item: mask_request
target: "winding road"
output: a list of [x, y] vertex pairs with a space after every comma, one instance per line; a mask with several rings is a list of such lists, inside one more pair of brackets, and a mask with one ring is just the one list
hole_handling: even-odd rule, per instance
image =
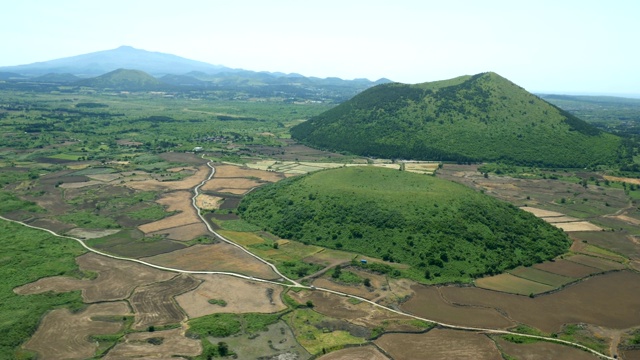
[[271, 267], [285, 282], [279, 282], [231, 272], [209, 271], [193, 271], [161, 266], [137, 259], [113, 255], [102, 252], [89, 246], [81, 239], [58, 234], [48, 229], [30, 225], [20, 221], [9, 219], [0, 215], [0, 219], [38, 230], [45, 231], [54, 236], [73, 240], [77, 242], [88, 251], [114, 259], [133, 262], [161, 270], [189, 274], [218, 274], [232, 276], [248, 280], [272, 284], [292, 288], [299, 288], [316, 291], [321, 291], [358, 300], [400, 315], [432, 323], [442, 328], [477, 332], [482, 333], [504, 335], [513, 335], [566, 345], [578, 348], [593, 354], [603, 359], [613, 360], [617, 359], [577, 343], [555, 338], [518, 333], [506, 330], [455, 325], [441, 322], [411, 314], [382, 305], [361, 297], [324, 288], [312, 286], [305, 286], [283, 275], [273, 264], [249, 251], [240, 245], [222, 236], [214, 230], [201, 214], [201, 210], [196, 203], [196, 199], [200, 192], [200, 188], [215, 175], [215, 168], [211, 162], [206, 163], [211, 169], [209, 176], [194, 188], [194, 195], [192, 199], [192, 205], [196, 210], [200, 218], [204, 223], [209, 231], [220, 239], [238, 248], [253, 257]]

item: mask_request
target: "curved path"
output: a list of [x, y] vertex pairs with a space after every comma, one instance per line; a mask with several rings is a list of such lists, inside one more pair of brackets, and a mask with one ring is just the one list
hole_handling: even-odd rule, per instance
[[134, 262], [161, 270], [190, 274], [219, 274], [233, 276], [249, 280], [273, 284], [293, 288], [301, 288], [310, 290], [321, 291], [345, 297], [353, 298], [380, 308], [400, 315], [435, 324], [440, 327], [458, 330], [470, 331], [482, 333], [504, 335], [512, 335], [552, 342], [575, 347], [583, 350], [604, 359], [615, 360], [616, 358], [606, 355], [580, 344], [560, 339], [519, 333], [505, 330], [454, 325], [441, 322], [411, 314], [382, 305], [361, 297], [324, 288], [312, 286], [305, 286], [281, 274], [274, 265], [250, 252], [241, 246], [225, 238], [213, 230], [209, 224], [200, 213], [200, 209], [196, 204], [196, 198], [199, 194], [199, 189], [215, 175], [215, 169], [210, 161], [207, 164], [212, 170], [209, 176], [193, 189], [195, 194], [192, 198], [192, 204], [201, 219], [205, 224], [210, 232], [214, 234], [224, 241], [237, 247], [255, 258], [268, 265], [279, 275], [285, 280], [292, 284], [287, 284], [240, 274], [231, 272], [209, 271], [195, 271], [185, 270], [161, 266], [137, 259], [118, 256], [105, 253], [90, 247], [85, 244], [83, 240], [68, 236], [58, 234], [48, 229], [33, 226], [20, 221], [10, 219], [0, 216], [0, 219], [25, 226], [33, 229], [45, 231], [54, 236], [77, 241], [82, 247], [91, 252], [114, 259]]

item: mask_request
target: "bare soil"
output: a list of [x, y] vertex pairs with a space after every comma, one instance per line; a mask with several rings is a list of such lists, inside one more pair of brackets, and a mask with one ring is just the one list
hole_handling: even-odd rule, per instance
[[522, 295], [537, 294], [549, 291], [554, 289], [554, 287], [515, 276], [508, 273], [504, 273], [498, 275], [476, 279], [475, 283], [477, 287], [492, 290]]
[[516, 344], [499, 338], [495, 338], [497, 343], [503, 352], [517, 359], [526, 360], [545, 360], [552, 359], [575, 360], [596, 360], [600, 358], [580, 349], [548, 342], [538, 342], [526, 344]]
[[589, 222], [584, 221], [575, 222], [555, 223], [553, 225], [567, 232], [588, 231], [602, 231], [602, 228]]
[[[619, 271], [591, 277], [566, 287], [560, 291], [531, 298], [470, 287], [441, 286], [440, 291], [449, 302], [470, 306], [477, 306], [497, 309], [515, 321], [529, 325], [548, 333], [559, 332], [563, 324], [584, 323], [612, 329], [624, 329], [640, 326], [640, 312], [629, 309], [640, 309], [640, 274], [628, 271]], [[428, 287], [421, 287], [416, 289], [415, 303], [429, 303], [430, 299], [421, 296]], [[431, 313], [425, 304], [424, 308], [412, 307], [414, 313], [428, 317]], [[471, 311], [467, 316], [470, 321], [476, 316]], [[411, 299], [404, 308], [409, 310], [408, 305], [415, 299]], [[446, 316], [442, 321], [449, 320]]]
[[395, 359], [414, 359], [418, 360], [437, 359], [503, 360], [501, 354], [491, 339], [484, 335], [470, 332], [441, 329], [435, 329], [423, 334], [386, 334], [373, 342]]
[[319, 360], [388, 360], [389, 358], [382, 353], [374, 346], [369, 345], [365, 346], [352, 347], [332, 352], [326, 355], [320, 357]]
[[220, 166], [215, 166], [216, 170], [214, 177], [217, 178], [235, 178], [246, 177], [244, 178], [253, 177], [258, 178], [263, 181], [276, 182], [283, 179], [285, 177], [279, 173], [260, 170], [241, 167], [236, 166], [232, 165], [218, 165]]
[[194, 239], [200, 236], [204, 236], [209, 234], [208, 230], [205, 224], [200, 222], [187, 225], [164, 229], [154, 232], [148, 234], [151, 235], [160, 235], [172, 240], [183, 241], [189, 241]]
[[[194, 318], [215, 313], [272, 313], [287, 309], [281, 299], [282, 287], [275, 285], [241, 279], [236, 277], [221, 275], [196, 275], [195, 278], [203, 282], [197, 288], [183, 294], [176, 296], [176, 300], [190, 318]], [[228, 304], [224, 306], [209, 303], [211, 299], [223, 300]]]
[[206, 183], [202, 188], [203, 191], [224, 192], [228, 192], [236, 194], [243, 194], [252, 188], [257, 187], [264, 183], [251, 179], [243, 178], [221, 178], [215, 177]]
[[[133, 189], [147, 191], [164, 191], [187, 190], [196, 186], [206, 179], [211, 170], [208, 166], [203, 165], [203, 166], [198, 167], [198, 171], [193, 175], [178, 181], [161, 181], [154, 179], [147, 179], [138, 181], [127, 181], [124, 185]], [[130, 180], [134, 179], [126, 179]]]
[[127, 334], [122, 342], [120, 342], [103, 358], [106, 360], [110, 359], [113, 360], [127, 358], [136, 358], [143, 357], [146, 359], [173, 358], [176, 356], [198, 356], [202, 351], [201, 341], [185, 337], [185, 328], [178, 328], [169, 330], [150, 332], [140, 332]]
[[167, 253], [143, 259], [146, 261], [158, 265], [187, 270], [202, 271], [228, 271], [266, 279], [276, 279], [280, 277], [268, 266], [234, 246], [223, 242], [210, 245], [197, 245]]
[[478, 306], [472, 306], [468, 303], [455, 301], [456, 304], [464, 304], [455, 306], [447, 296], [448, 301], [440, 295], [440, 291], [454, 289], [467, 290], [469, 289], [485, 291], [492, 294], [499, 294], [501, 293], [469, 287], [465, 288], [451, 287], [443, 287], [441, 288], [416, 285], [412, 287], [416, 294], [408, 301], [401, 306], [405, 311], [430, 319], [455, 325], [460, 325], [476, 327], [483, 327], [501, 329], [505, 329], [515, 325], [513, 321], [504, 316], [491, 306], [487, 306], [483, 304], [478, 304]]
[[192, 276], [181, 274], [167, 281], [146, 285], [137, 288], [132, 295], [129, 300], [135, 312], [135, 321], [131, 328], [141, 330], [153, 325], [156, 326], [178, 323], [185, 319], [185, 315], [174, 300], [174, 297], [185, 292], [193, 289], [199, 285], [200, 281], [193, 278]]
[[206, 194], [200, 194], [196, 199], [196, 205], [200, 208], [205, 210], [209, 210], [218, 209], [223, 199], [222, 197], [208, 195]]
[[107, 236], [112, 235], [120, 231], [119, 229], [89, 229], [75, 228], [67, 232], [68, 235], [74, 237], [82, 239], [90, 239], [99, 238]]
[[35, 333], [23, 347], [39, 353], [39, 359], [71, 359], [90, 358], [94, 355], [97, 348], [97, 344], [89, 339], [91, 335], [113, 334], [119, 332], [123, 326], [122, 321], [94, 321], [91, 317], [102, 316], [121, 316], [130, 314], [130, 309], [126, 302], [118, 302], [94, 304], [89, 306], [83, 311], [76, 313], [72, 313], [67, 309], [57, 309], [50, 312], [44, 317]]
[[175, 191], [164, 195], [164, 196], [156, 201], [158, 203], [165, 206], [167, 211], [178, 211], [179, 213], [154, 222], [148, 223], [137, 227], [146, 234], [180, 226], [201, 222], [201, 221], [191, 203], [191, 193], [187, 191]]

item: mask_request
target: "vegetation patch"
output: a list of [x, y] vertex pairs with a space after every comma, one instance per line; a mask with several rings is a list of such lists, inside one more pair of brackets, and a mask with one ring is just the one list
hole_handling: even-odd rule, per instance
[[243, 218], [283, 238], [295, 240], [310, 244], [356, 252], [388, 261], [412, 265], [403, 274], [426, 283], [465, 281], [486, 274], [495, 274], [520, 265], [529, 265], [555, 257], [568, 249], [570, 242], [562, 231], [512, 206], [454, 183], [428, 176], [374, 167], [348, 167], [322, 171], [264, 186], [244, 197], [238, 209]]
[[74, 259], [83, 253], [84, 249], [78, 244], [72, 240], [54, 237], [47, 233], [4, 221], [0, 221], [0, 247], [2, 251], [0, 258], [0, 274], [3, 280], [0, 284], [0, 331], [3, 335], [0, 339], [0, 354], [13, 354], [21, 344], [33, 334], [41, 318], [49, 309], [59, 307], [67, 307], [75, 311], [83, 307], [82, 299], [79, 292], [37, 294], [25, 296], [14, 294], [13, 289], [44, 277], [77, 273], [79, 269]]

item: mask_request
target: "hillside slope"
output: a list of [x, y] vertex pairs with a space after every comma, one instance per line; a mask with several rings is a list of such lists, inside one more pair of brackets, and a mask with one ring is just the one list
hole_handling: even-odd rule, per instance
[[332, 150], [345, 151], [361, 155], [394, 158], [459, 161], [497, 161], [544, 166], [579, 167], [615, 162], [627, 157], [618, 137], [601, 131], [570, 114], [550, 104], [494, 73], [484, 73], [473, 76], [464, 76], [449, 80], [413, 85], [395, 83], [380, 85], [365, 91], [344, 103], [291, 129], [292, 137], [308, 145]]
[[152, 90], [169, 87], [168, 86], [152, 76], [142, 71], [125, 69], [119, 69], [94, 78], [82, 80], [75, 83], [75, 85], [105, 89], [126, 90], [131, 91]]
[[409, 272], [413, 277], [435, 282], [466, 281], [483, 274], [497, 273], [519, 265], [527, 265], [557, 256], [568, 249], [569, 241], [562, 231], [513, 206], [472, 190], [462, 185], [433, 177], [377, 167], [348, 167], [317, 172], [304, 176], [291, 178], [259, 188], [244, 197], [238, 208], [242, 218], [283, 238], [297, 240], [330, 248], [348, 250], [383, 259], [411, 265]]

